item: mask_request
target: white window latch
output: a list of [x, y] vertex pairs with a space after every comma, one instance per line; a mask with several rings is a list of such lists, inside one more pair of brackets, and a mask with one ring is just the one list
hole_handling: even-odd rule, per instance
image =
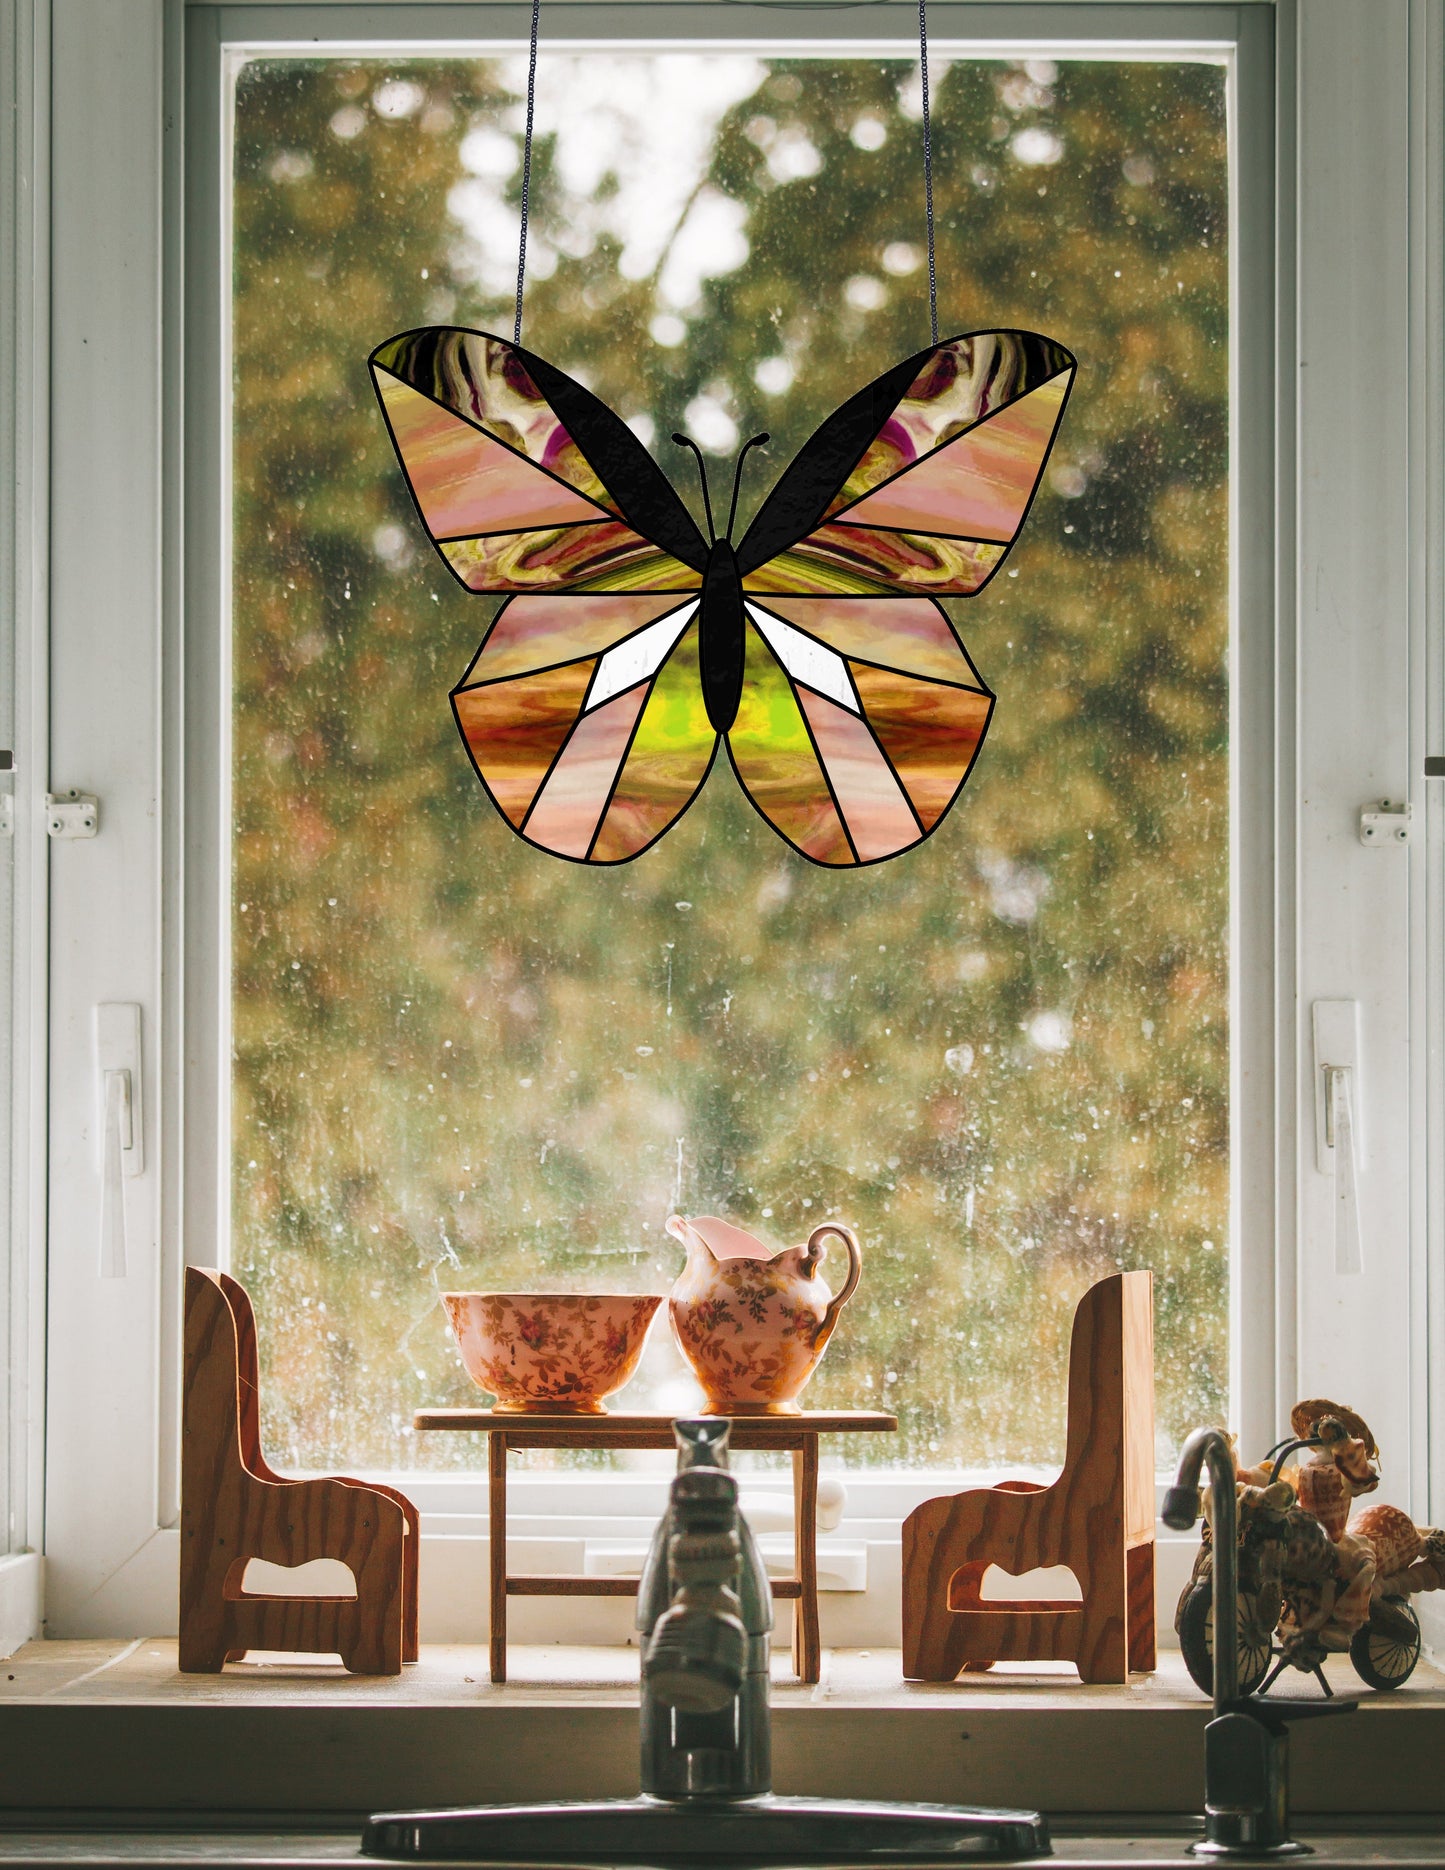
[[47, 831], [50, 837], [57, 840], [83, 839], [94, 838], [98, 830], [98, 800], [96, 796], [72, 788], [61, 793], [47, 793], [45, 799]]
[[144, 1168], [140, 1005], [132, 1003], [104, 1003], [96, 1006], [95, 1039], [101, 1175], [100, 1272], [102, 1278], [125, 1278], [127, 1270], [125, 1211], [123, 1178], [141, 1175]]
[[1409, 803], [1401, 803], [1384, 800], [1373, 806], [1363, 807], [1360, 812], [1358, 830], [1360, 843], [1369, 846], [1392, 843], [1401, 844], [1410, 842], [1412, 809]]
[[1356, 1275], [1364, 1270], [1358, 1192], [1358, 1172], [1362, 1165], [1359, 1021], [1358, 1002], [1346, 1000], [1323, 1000], [1313, 1003], [1315, 1077], [1316, 1162], [1319, 1172], [1332, 1178], [1332, 1224], [1335, 1274]]
[[9, 786], [15, 763], [13, 751], [9, 749], [0, 749], [0, 839], [14, 836], [14, 798]]

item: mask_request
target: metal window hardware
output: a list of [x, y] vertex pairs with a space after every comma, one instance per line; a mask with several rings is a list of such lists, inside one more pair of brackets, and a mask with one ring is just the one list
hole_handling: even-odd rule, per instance
[[1316, 1000], [1312, 1010], [1315, 1074], [1316, 1164], [1320, 1173], [1332, 1179], [1331, 1204], [1335, 1273], [1343, 1275], [1358, 1275], [1363, 1269], [1359, 1177], [1364, 1161], [1360, 1060], [1359, 1003], [1347, 1000]]
[[1360, 810], [1358, 831], [1360, 842], [1365, 845], [1408, 842], [1411, 834], [1412, 807], [1407, 803], [1395, 803], [1385, 799], [1376, 806], [1365, 807]]
[[124, 1278], [127, 1272], [126, 1213], [123, 1179], [144, 1173], [144, 1117], [142, 1091], [141, 1008], [135, 1003], [102, 1003], [95, 1008], [95, 1053], [97, 1114], [100, 1126], [99, 1151], [102, 1178], [100, 1244], [100, 1273], [102, 1278]]
[[45, 799], [47, 829], [51, 839], [62, 840], [95, 838], [98, 830], [98, 800], [96, 796], [72, 788], [60, 793], [47, 793]]
[[1426, 756], [1424, 762], [1424, 776], [1428, 778], [1445, 778], [1445, 756], [1437, 755], [1435, 756]]
[[[14, 798], [10, 790], [0, 791], [0, 838], [14, 837]], [[12, 773], [15, 768], [15, 759], [13, 750], [6, 748], [0, 748], [0, 775]]]

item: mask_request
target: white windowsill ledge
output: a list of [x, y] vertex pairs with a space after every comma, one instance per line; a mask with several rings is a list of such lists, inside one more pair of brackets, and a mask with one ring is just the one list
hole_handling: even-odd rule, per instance
[[28, 1552], [0, 1556], [0, 1658], [10, 1656], [24, 1644], [40, 1634], [43, 1626], [43, 1584], [44, 1560], [38, 1553]]
[[[313, 1822], [379, 1809], [494, 1801], [631, 1795], [637, 1788], [637, 1651], [591, 1647], [513, 1650], [511, 1683], [491, 1685], [484, 1648], [431, 1646], [400, 1679], [358, 1679], [323, 1661], [246, 1662], [211, 1678], [178, 1675], [173, 1641], [30, 1643], [0, 1668], [0, 1827], [88, 1811], [128, 1815], [136, 1823], [200, 1811], [261, 1825], [287, 1815]], [[816, 1688], [793, 1682], [779, 1656], [773, 1693], [774, 1784], [782, 1792], [1035, 1806], [1054, 1813], [1170, 1815], [1199, 1809], [1206, 1702], [1186, 1679], [1177, 1653], [1163, 1655], [1159, 1672], [1121, 1687], [1084, 1687], [1071, 1670], [996, 1673], [944, 1686], [904, 1684], [897, 1652], [829, 1650]], [[1423, 1661], [1410, 1687], [1392, 1696], [1365, 1693], [1358, 1713], [1298, 1728], [1293, 1749], [1293, 1802], [1297, 1814], [1371, 1813], [1436, 1818], [1445, 1810], [1445, 1676]], [[1337, 1692], [1351, 1695], [1362, 1687], [1345, 1660], [1330, 1665]]]

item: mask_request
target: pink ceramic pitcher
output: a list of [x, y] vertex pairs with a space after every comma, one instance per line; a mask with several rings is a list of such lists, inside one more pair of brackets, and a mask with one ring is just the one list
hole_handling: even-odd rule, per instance
[[[673, 1215], [665, 1227], [687, 1249], [687, 1262], [670, 1295], [670, 1316], [675, 1337], [703, 1386], [708, 1412], [727, 1415], [797, 1413], [797, 1398], [818, 1364], [842, 1308], [857, 1286], [862, 1263], [858, 1241], [849, 1227], [827, 1222], [815, 1229], [805, 1245], [773, 1252], [745, 1230], [710, 1215], [692, 1221]], [[848, 1275], [836, 1299], [818, 1273], [829, 1235], [842, 1240], [849, 1257]]]

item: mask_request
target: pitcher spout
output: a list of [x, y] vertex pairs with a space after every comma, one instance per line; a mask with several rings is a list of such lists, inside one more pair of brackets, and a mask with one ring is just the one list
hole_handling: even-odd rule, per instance
[[747, 1231], [729, 1222], [713, 1216], [700, 1216], [692, 1221], [675, 1214], [665, 1222], [666, 1231], [687, 1247], [690, 1258], [699, 1251], [712, 1261], [721, 1262], [737, 1259], [771, 1261], [775, 1257], [772, 1250]]

